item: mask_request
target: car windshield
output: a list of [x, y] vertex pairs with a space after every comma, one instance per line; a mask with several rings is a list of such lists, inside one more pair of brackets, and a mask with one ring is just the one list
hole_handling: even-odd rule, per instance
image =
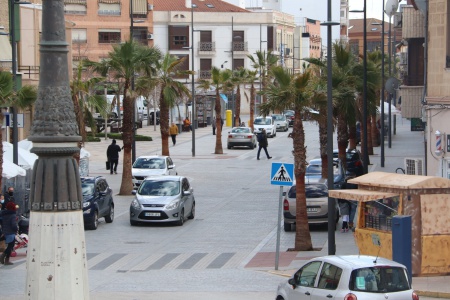
[[162, 158], [138, 158], [134, 164], [133, 163], [133, 168], [142, 169], [165, 169], [165, 160]]
[[240, 128], [233, 128], [231, 132], [232, 133], [250, 133], [250, 128], [238, 127]]
[[309, 164], [306, 169], [306, 175], [320, 175], [322, 170], [322, 169], [321, 165], [317, 164]]
[[285, 120], [285, 116], [283, 115], [276, 115], [272, 116], [274, 120], [278, 121], [282, 121]]
[[[306, 184], [305, 187], [305, 192], [306, 198], [316, 198], [327, 197], [328, 195], [328, 189], [326, 185], [324, 184]], [[291, 198], [296, 198], [296, 187], [295, 185], [290, 188], [290, 189], [288, 193], [288, 197]]]
[[353, 270], [351, 275], [349, 287], [354, 291], [361, 291], [375, 293], [389, 293], [409, 290], [410, 286], [405, 269], [400, 267], [382, 266], [375, 267], [370, 267]]
[[267, 118], [268, 119], [259, 118], [261, 119], [255, 119], [254, 124], [255, 125], [271, 125], [271, 119]]
[[82, 182], [81, 186], [82, 188], [82, 192], [83, 196], [93, 195], [95, 190], [95, 187], [94, 182]]
[[168, 180], [166, 181], [149, 180], [145, 180], [141, 185], [138, 191], [138, 194], [148, 196], [174, 196], [180, 194], [180, 183], [177, 181]]

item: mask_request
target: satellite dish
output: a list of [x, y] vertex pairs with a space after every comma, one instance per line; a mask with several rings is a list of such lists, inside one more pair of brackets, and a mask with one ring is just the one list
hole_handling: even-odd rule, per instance
[[390, 17], [395, 14], [396, 11], [398, 10], [399, 2], [398, 0], [387, 0], [385, 6], [385, 13]]
[[394, 93], [397, 88], [398, 90], [399, 85], [399, 81], [398, 79], [394, 77], [391, 77], [387, 79], [385, 85], [385, 90], [386, 90], [390, 93]]

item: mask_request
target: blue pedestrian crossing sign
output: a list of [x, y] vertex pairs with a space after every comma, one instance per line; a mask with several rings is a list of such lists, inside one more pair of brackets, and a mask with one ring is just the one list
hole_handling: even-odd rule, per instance
[[292, 186], [294, 181], [294, 176], [293, 172], [294, 166], [293, 164], [281, 163], [272, 163], [271, 176], [271, 184], [274, 185], [288, 186]]

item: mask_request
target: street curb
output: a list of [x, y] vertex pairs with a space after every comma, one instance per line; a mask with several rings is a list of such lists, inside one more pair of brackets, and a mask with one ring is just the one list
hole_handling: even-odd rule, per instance
[[450, 299], [450, 293], [443, 292], [439, 292], [425, 291], [415, 290], [415, 291], [419, 296], [435, 298]]

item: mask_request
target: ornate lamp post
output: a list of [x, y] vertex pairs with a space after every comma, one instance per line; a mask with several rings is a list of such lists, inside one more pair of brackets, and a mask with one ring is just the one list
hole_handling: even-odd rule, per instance
[[33, 142], [32, 152], [38, 155], [33, 171], [30, 194], [31, 210], [30, 224], [33, 235], [28, 247], [26, 289], [25, 294], [28, 299], [64, 299], [68, 300], [89, 299], [85, 235], [82, 211], [82, 196], [78, 165], [73, 155], [79, 152], [78, 144], [81, 140], [76, 121], [69, 83], [68, 68], [68, 46], [65, 33], [64, 0], [43, 0], [42, 17], [42, 39], [40, 45], [40, 54], [41, 68], [36, 109], [29, 140]]

